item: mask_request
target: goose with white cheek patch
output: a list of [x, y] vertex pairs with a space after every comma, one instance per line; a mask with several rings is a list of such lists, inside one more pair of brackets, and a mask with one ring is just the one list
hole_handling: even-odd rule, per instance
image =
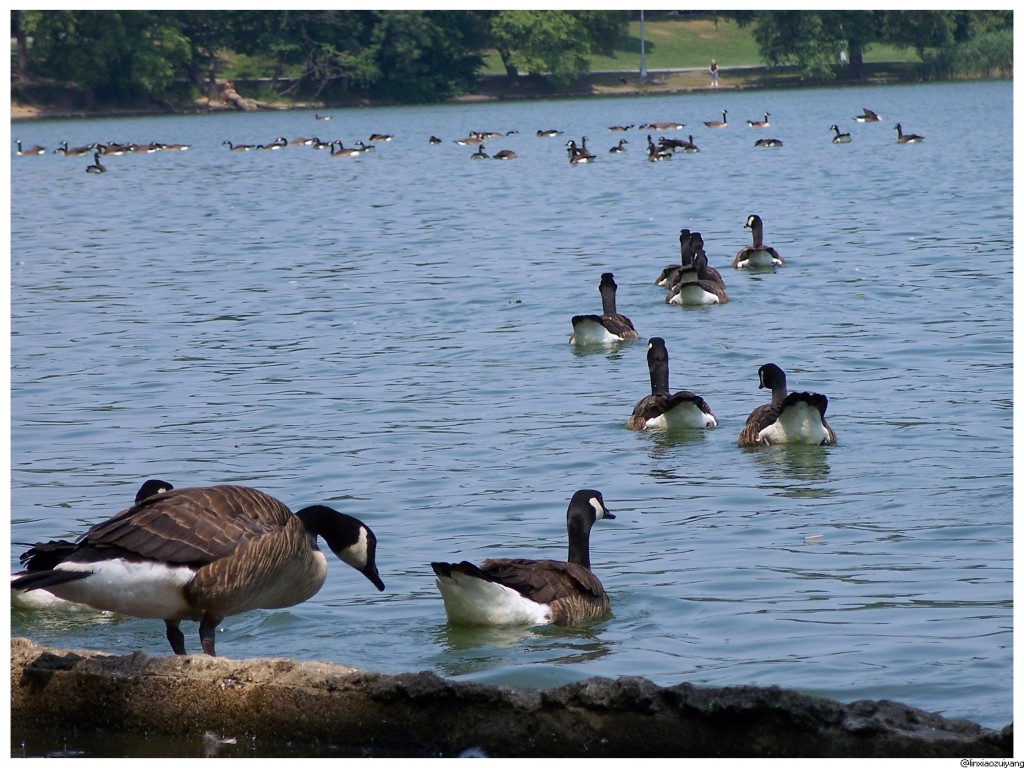
[[757, 407], [751, 412], [739, 436], [738, 444], [743, 447], [789, 443], [820, 445], [836, 443], [836, 436], [825, 417], [829, 399], [824, 394], [805, 392], [788, 393], [785, 373], [775, 364], [769, 363], [759, 367], [759, 388], [767, 388], [772, 390], [771, 402]]
[[774, 248], [763, 243], [763, 223], [759, 215], [749, 215], [744, 227], [750, 229], [752, 234], [752, 245], [742, 248], [733, 259], [732, 266], [737, 269], [770, 269], [785, 264], [784, 260]]
[[649, 340], [647, 357], [652, 392], [637, 403], [627, 423], [627, 428], [632, 430], [681, 428], [700, 429], [712, 428], [718, 425], [717, 419], [703, 398], [688, 390], [671, 393], [669, 386], [669, 360], [664, 338], [653, 337]]
[[629, 318], [617, 312], [616, 301], [617, 286], [611, 273], [603, 273], [599, 287], [602, 299], [602, 315], [577, 315], [572, 318], [573, 332], [568, 343], [575, 345], [606, 344], [639, 339], [638, 333]]
[[609, 599], [599, 579], [591, 571], [589, 545], [590, 531], [596, 521], [616, 517], [606, 509], [601, 492], [585, 489], [574, 492], [567, 511], [568, 561], [500, 558], [485, 560], [478, 566], [466, 561], [458, 563], [433, 562], [431, 566], [436, 576], [436, 584], [443, 598], [448, 621], [453, 624], [480, 625], [572, 625], [602, 617], [609, 609]]
[[226, 485], [172, 490], [151, 495], [86, 532], [56, 563], [50, 557], [35, 563], [30, 551], [24, 559], [27, 573], [11, 583], [13, 590], [45, 589], [62, 598], [124, 615], [165, 620], [167, 638], [175, 654], [185, 655], [184, 636], [178, 625], [182, 619], [198, 621], [202, 648], [207, 655], [215, 656], [215, 629], [225, 617], [256, 609], [277, 609], [299, 604], [317, 593], [326, 580], [327, 562], [316, 541], [320, 536], [339, 559], [362, 573], [379, 591], [384, 589], [375, 564], [376, 537], [366, 524], [323, 505], [309, 506], [293, 514], [283, 503], [258, 490], [240, 486]]
[[[53, 540], [43, 543], [36, 543], [26, 552], [20, 556], [20, 561], [23, 565], [28, 564], [35, 571], [52, 569], [74, 551], [76, 544], [65, 540]], [[93, 610], [90, 606], [61, 599], [45, 589], [36, 589], [29, 592], [11, 589], [12, 606], [35, 610], [45, 609], [52, 610], [72, 611]], [[157, 479], [146, 480], [136, 493], [134, 503], [138, 503], [149, 496], [174, 489], [170, 483]], [[11, 582], [26, 575], [28, 570], [11, 575]]]

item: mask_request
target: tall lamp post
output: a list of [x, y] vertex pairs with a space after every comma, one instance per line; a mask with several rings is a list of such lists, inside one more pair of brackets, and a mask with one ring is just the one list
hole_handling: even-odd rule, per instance
[[646, 83], [647, 77], [647, 72], [645, 58], [645, 24], [644, 11], [640, 9], [640, 77], [642, 83]]

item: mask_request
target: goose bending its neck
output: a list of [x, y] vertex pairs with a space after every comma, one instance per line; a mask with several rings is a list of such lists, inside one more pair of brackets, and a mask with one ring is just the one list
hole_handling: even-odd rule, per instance
[[45, 589], [60, 598], [125, 615], [165, 620], [167, 638], [175, 654], [185, 654], [184, 636], [178, 626], [181, 620], [198, 621], [203, 652], [215, 656], [215, 630], [225, 617], [255, 609], [273, 609], [293, 606], [314, 596], [326, 580], [326, 559], [316, 543], [321, 537], [338, 558], [363, 574], [379, 591], [384, 589], [375, 564], [376, 537], [366, 524], [323, 505], [308, 506], [294, 515], [283, 503], [253, 488], [226, 485], [165, 491], [142, 498], [135, 505], [92, 527], [68, 550], [55, 557], [39, 544], [21, 556], [27, 572], [10, 584], [16, 590]]

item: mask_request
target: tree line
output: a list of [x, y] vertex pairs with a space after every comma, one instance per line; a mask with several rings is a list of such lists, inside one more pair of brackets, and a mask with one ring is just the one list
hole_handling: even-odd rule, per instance
[[[122, 103], [143, 98], [165, 98], [186, 82], [195, 94], [214, 95], [225, 51], [259, 60], [280, 94], [335, 99], [361, 97], [402, 102], [438, 101], [472, 90], [486, 51], [496, 51], [513, 86], [522, 75], [543, 76], [559, 88], [589, 71], [589, 55], [611, 55], [622, 44], [635, 11], [428, 10], [296, 11], [181, 11], [11, 10], [13, 47], [12, 77], [16, 80], [45, 79], [81, 88], [90, 104]], [[815, 77], [861, 77], [864, 51], [870, 44], [882, 42], [924, 51], [949, 51], [958, 46], [996, 35], [1010, 40], [999, 66], [1012, 70], [1012, 11], [737, 11], [716, 13], [750, 26], [764, 61], [770, 65], [796, 62]]]

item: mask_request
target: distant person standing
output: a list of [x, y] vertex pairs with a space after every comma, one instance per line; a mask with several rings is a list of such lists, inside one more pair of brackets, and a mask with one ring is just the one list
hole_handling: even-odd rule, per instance
[[712, 58], [710, 64], [709, 69], [711, 80], [710, 88], [718, 88], [718, 74], [719, 68], [716, 59]]

